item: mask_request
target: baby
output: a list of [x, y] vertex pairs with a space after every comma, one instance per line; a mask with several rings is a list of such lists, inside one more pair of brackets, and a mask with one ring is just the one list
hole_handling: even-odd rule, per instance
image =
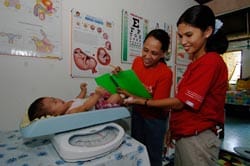
[[112, 95], [109, 93], [104, 89], [100, 87], [96, 88], [94, 93], [92, 93], [88, 98], [84, 98], [86, 97], [87, 89], [87, 84], [83, 82], [80, 86], [81, 91], [80, 92], [78, 96], [74, 99], [70, 101], [65, 101], [61, 99], [52, 97], [41, 97], [35, 100], [30, 106], [28, 110], [28, 114], [30, 121], [34, 120], [34, 119], [43, 117], [48, 115], [55, 116], [74, 113], [87, 111], [95, 108], [97, 109], [101, 109], [120, 106], [123, 102], [123, 98], [118, 94], [112, 94]]

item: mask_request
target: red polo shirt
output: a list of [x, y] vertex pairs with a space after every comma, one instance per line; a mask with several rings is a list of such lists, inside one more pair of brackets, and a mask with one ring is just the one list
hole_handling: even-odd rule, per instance
[[195, 61], [188, 65], [187, 69], [184, 74], [183, 77], [178, 86], [178, 91], [176, 97], [184, 103], [186, 104], [185, 108], [179, 111], [174, 109], [171, 114], [170, 126], [173, 136], [176, 138], [193, 135], [207, 129], [211, 128], [217, 124], [224, 124], [224, 107], [226, 91], [228, 87], [228, 76], [227, 67], [225, 63], [220, 55], [214, 52], [211, 52], [204, 55]]
[[[162, 63], [158, 63], [156, 66], [152, 67], [146, 68], [143, 63], [142, 57], [138, 56], [133, 62], [132, 67], [139, 79], [141, 80], [145, 87], [151, 91], [153, 100], [154, 99], [160, 99], [167, 98], [170, 96], [172, 81], [172, 72], [171, 70], [166, 64]], [[139, 112], [144, 118], [151, 119], [165, 119], [168, 115], [169, 110], [165, 108], [147, 107], [140, 105], [135, 105], [134, 107], [133, 105], [133, 110]]]

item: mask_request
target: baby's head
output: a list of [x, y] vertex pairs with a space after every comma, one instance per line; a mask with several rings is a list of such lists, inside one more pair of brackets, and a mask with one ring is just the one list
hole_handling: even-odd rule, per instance
[[68, 108], [68, 104], [62, 100], [57, 98], [51, 97], [42, 97], [37, 99], [29, 106], [28, 113], [30, 121], [31, 121], [37, 118], [41, 118], [43, 116], [52, 115], [50, 116], [55, 116], [64, 114]]

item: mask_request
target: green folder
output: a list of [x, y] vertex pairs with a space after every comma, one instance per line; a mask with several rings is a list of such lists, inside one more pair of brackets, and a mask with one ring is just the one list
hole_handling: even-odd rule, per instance
[[134, 72], [133, 70], [125, 70], [121, 71], [117, 74], [113, 74], [107, 73], [99, 76], [95, 78], [96, 84], [104, 88], [112, 94], [116, 93], [116, 90], [118, 87], [125, 90], [134, 95], [137, 96], [145, 98], [152, 98], [151, 94], [150, 94], [142, 83]]

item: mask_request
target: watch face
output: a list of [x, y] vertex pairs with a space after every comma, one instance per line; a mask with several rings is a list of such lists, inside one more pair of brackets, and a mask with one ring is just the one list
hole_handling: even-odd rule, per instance
[[119, 130], [116, 128], [112, 126], [108, 126], [104, 128], [104, 129], [96, 131], [91, 131], [90, 133], [74, 135], [70, 137], [69, 142], [72, 146], [89, 147], [96, 147], [101, 146], [107, 144], [111, 142], [118, 136]]

